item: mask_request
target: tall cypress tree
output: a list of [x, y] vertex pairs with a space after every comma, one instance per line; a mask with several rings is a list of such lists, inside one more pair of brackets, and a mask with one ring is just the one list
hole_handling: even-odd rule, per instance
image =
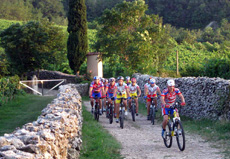
[[87, 27], [86, 13], [86, 9], [85, 0], [69, 0], [69, 4], [68, 21], [68, 29], [69, 35], [67, 45], [67, 51], [68, 51], [67, 55], [69, 62], [70, 67], [76, 74], [79, 70], [81, 65], [85, 60], [88, 49]]

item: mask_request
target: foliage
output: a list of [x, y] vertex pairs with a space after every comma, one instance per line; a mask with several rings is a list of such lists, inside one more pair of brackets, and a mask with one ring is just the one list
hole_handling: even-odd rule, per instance
[[70, 67], [76, 74], [79, 70], [81, 65], [85, 60], [88, 49], [87, 29], [86, 11], [85, 0], [70, 0], [69, 3], [68, 22], [69, 20], [68, 27], [69, 37], [67, 43], [67, 55], [69, 62]]
[[66, 13], [64, 9], [63, 3], [59, 0], [31, 0], [33, 7], [37, 10], [39, 10], [42, 16], [42, 18], [48, 19], [51, 22], [55, 22], [56, 24], [67, 25], [67, 20]]
[[25, 94], [26, 95], [17, 95], [14, 100], [11, 101], [1, 106], [0, 113], [0, 135], [4, 135], [6, 133], [12, 133], [15, 129], [16, 128], [20, 127], [27, 123], [37, 120], [37, 118], [41, 113], [42, 109], [43, 109], [55, 98], [52, 96], [41, 96]]
[[37, 69], [46, 68], [49, 64], [57, 61], [56, 56], [58, 52], [63, 50], [64, 46], [64, 42], [63, 40], [64, 35], [61, 29], [57, 27], [46, 21], [40, 22], [31, 21], [23, 25], [17, 24], [12, 24], [9, 28], [1, 32], [0, 37], [1, 37], [1, 41], [0, 45], [4, 48], [10, 63], [13, 68], [17, 70], [16, 74], [22, 74], [29, 71], [33, 71]]
[[6, 103], [14, 98], [16, 94], [23, 92], [19, 90], [19, 77], [17, 76], [13, 76], [11, 77], [0, 78], [0, 105], [2, 105]]
[[154, 67], [158, 70], [158, 67], [165, 58], [169, 51], [170, 37], [166, 35], [162, 26], [162, 19], [155, 15], [146, 15], [145, 12], [147, 10], [147, 6], [142, 0], [138, 0], [133, 2], [128, 2], [124, 1], [123, 3], [117, 5], [110, 10], [105, 10], [104, 14], [99, 19], [99, 24], [103, 26], [101, 28], [97, 33], [98, 40], [95, 45], [96, 50], [103, 53], [102, 56], [104, 58], [110, 58], [109, 64], [113, 64], [117, 60], [121, 64], [123, 64], [128, 72], [141, 72], [139, 73], [147, 72]]

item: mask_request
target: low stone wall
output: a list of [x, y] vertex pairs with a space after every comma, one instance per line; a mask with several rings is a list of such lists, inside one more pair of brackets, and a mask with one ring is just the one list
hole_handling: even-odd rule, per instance
[[[218, 119], [225, 119], [230, 120], [230, 81], [219, 78], [195, 77], [186, 77], [182, 78], [174, 78], [176, 83], [176, 87], [180, 89], [185, 98], [186, 102], [186, 106], [180, 110], [181, 114], [182, 114], [195, 119], [207, 118], [215, 120]], [[148, 75], [134, 74], [133, 77], [137, 78], [137, 82], [141, 88], [144, 93], [144, 85], [147, 81], [150, 76]], [[160, 87], [161, 91], [166, 88], [166, 84], [167, 80], [172, 78], [166, 78], [154, 77], [156, 80], [156, 84]], [[158, 108], [160, 108], [160, 100], [158, 100]], [[143, 98], [143, 93], [141, 100], [144, 101]]]
[[27, 73], [28, 80], [32, 80], [33, 76], [34, 75], [35, 75], [40, 79], [66, 79], [66, 83], [76, 83], [76, 77], [75, 75], [71, 75], [67, 74], [57, 71], [56, 71], [40, 70], [39, 73], [39, 75], [37, 71], [34, 71]]
[[42, 114], [38, 118], [37, 120], [32, 123], [25, 124], [21, 129], [16, 130], [10, 134], [6, 134], [0, 138], [0, 158], [21, 159], [36, 159], [51, 159], [55, 158], [60, 159], [70, 158], [74, 159], [79, 158], [81, 145], [82, 143], [81, 137], [82, 121], [82, 112], [81, 97], [77, 90], [75, 86], [71, 85], [64, 85], [60, 86], [59, 93], [56, 99], [53, 100], [46, 108], [42, 110]]

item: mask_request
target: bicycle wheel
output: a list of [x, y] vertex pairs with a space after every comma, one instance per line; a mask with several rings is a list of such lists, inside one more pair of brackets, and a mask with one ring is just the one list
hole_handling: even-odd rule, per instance
[[113, 106], [110, 105], [110, 109], [109, 107], [110, 110], [109, 119], [111, 125], [113, 122]]
[[133, 103], [131, 107], [132, 120], [135, 121], [135, 113], [136, 109], [135, 111], [135, 105]]
[[123, 130], [124, 124], [124, 110], [121, 110], [120, 113], [120, 118], [119, 116], [120, 122], [120, 126]]
[[181, 151], [184, 151], [185, 147], [185, 135], [183, 127], [181, 121], [179, 120], [176, 125], [175, 127], [177, 128], [176, 134], [176, 138], [178, 146]]
[[152, 125], [156, 124], [155, 123], [155, 107], [152, 108], [151, 121]]
[[98, 108], [97, 104], [95, 104], [94, 117], [95, 120], [97, 120], [97, 106]]
[[152, 107], [150, 107], [149, 118], [152, 124]]
[[172, 142], [171, 129], [171, 121], [169, 121], [166, 127], [165, 134], [165, 135], [163, 139], [164, 139], [164, 143], [167, 148], [170, 148], [172, 146]]

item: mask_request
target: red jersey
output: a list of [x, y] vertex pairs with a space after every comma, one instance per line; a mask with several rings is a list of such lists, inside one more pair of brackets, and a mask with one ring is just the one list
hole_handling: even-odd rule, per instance
[[176, 95], [180, 95], [181, 93], [179, 89], [178, 88], [174, 88], [174, 90], [171, 94], [168, 89], [164, 89], [161, 95], [162, 96], [166, 97], [165, 98], [166, 105], [170, 105], [170, 106], [174, 104], [176, 100]]
[[95, 93], [99, 93], [104, 86], [102, 82], [99, 81], [97, 85], [94, 81], [93, 81], [90, 86], [92, 88], [93, 88], [92, 92]]
[[117, 89], [117, 88], [116, 84], [112, 85], [111, 84], [107, 84], [108, 89], [107, 93], [111, 93], [110, 94], [114, 93], [115, 89]]

